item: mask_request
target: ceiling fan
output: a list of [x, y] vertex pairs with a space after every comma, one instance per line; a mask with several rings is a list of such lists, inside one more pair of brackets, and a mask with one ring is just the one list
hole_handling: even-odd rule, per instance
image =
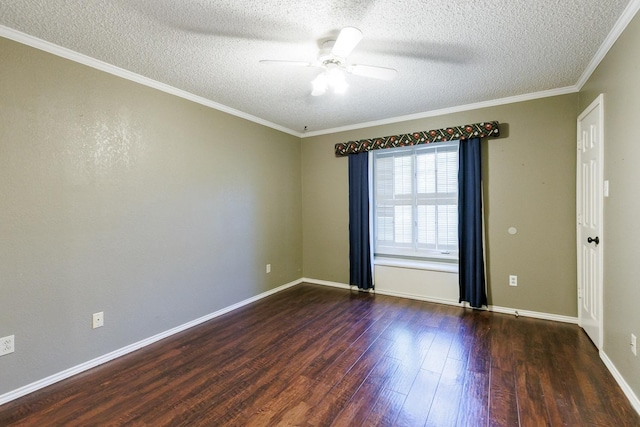
[[263, 64], [277, 64], [320, 68], [325, 70], [312, 81], [312, 96], [318, 96], [324, 94], [330, 87], [336, 93], [344, 93], [347, 88], [345, 73], [382, 80], [392, 80], [397, 75], [397, 69], [368, 65], [351, 64], [347, 63], [347, 57], [362, 39], [363, 33], [355, 27], [344, 27], [335, 41], [331, 40], [325, 42], [317, 60], [313, 62], [292, 61], [284, 60], [259, 60]]

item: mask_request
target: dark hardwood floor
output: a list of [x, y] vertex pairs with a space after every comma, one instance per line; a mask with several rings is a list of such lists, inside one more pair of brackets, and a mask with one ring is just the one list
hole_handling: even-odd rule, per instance
[[486, 312], [318, 286], [302, 284], [0, 407], [0, 426], [113, 426], [128, 425], [171, 426], [330, 426], [548, 426], [640, 426], [640, 418], [604, 366], [591, 342], [578, 326]]

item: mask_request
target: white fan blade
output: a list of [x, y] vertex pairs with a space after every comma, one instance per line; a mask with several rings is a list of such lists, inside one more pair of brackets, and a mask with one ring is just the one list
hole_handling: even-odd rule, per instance
[[397, 70], [390, 68], [381, 67], [364, 65], [352, 65], [348, 67], [348, 72], [352, 73], [352, 74], [376, 79], [385, 80], [391, 80], [395, 78], [397, 74]]
[[358, 29], [354, 27], [344, 27], [341, 31], [332, 49], [331, 53], [335, 56], [343, 58], [346, 58], [361, 40], [363, 36], [362, 32]]
[[269, 65], [288, 65], [292, 66], [309, 67], [313, 65], [312, 63], [301, 61], [278, 60], [259, 60], [259, 63]]

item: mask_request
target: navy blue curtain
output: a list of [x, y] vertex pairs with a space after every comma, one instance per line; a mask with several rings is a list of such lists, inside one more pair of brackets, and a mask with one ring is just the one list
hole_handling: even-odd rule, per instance
[[458, 230], [459, 250], [459, 272], [460, 302], [467, 301], [473, 308], [479, 308], [487, 304], [487, 299], [485, 287], [485, 274], [483, 248], [482, 192], [481, 167], [481, 141], [478, 137], [460, 141], [459, 150], [458, 195], [458, 204], [459, 226]]
[[348, 155], [349, 185], [349, 230], [350, 252], [350, 285], [365, 290], [373, 288], [369, 226], [369, 194], [368, 152]]

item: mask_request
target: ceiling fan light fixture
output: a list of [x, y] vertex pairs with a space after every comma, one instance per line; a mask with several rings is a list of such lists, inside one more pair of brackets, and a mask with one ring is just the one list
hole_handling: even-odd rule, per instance
[[330, 67], [324, 72], [318, 75], [312, 82], [312, 89], [311, 96], [319, 96], [324, 94], [330, 88], [337, 94], [344, 94], [348, 87], [343, 70], [336, 67]]
[[341, 94], [345, 93], [348, 87], [344, 73], [341, 69], [337, 68], [331, 68], [326, 72], [329, 85], [333, 90], [337, 94]]
[[318, 96], [323, 95], [326, 91], [328, 87], [329, 83], [327, 77], [324, 72], [316, 77], [312, 82], [312, 89], [311, 96]]
[[312, 82], [312, 96], [319, 96], [325, 94], [330, 87], [335, 94], [344, 94], [348, 88], [346, 73], [382, 80], [393, 80], [396, 76], [397, 70], [390, 68], [368, 65], [349, 65], [347, 57], [363, 38], [363, 33], [355, 27], [343, 27], [335, 41], [330, 40], [324, 41], [318, 60], [312, 63], [299, 61], [277, 60], [260, 60], [259, 63], [270, 64], [283, 64], [319, 68], [324, 70]]

